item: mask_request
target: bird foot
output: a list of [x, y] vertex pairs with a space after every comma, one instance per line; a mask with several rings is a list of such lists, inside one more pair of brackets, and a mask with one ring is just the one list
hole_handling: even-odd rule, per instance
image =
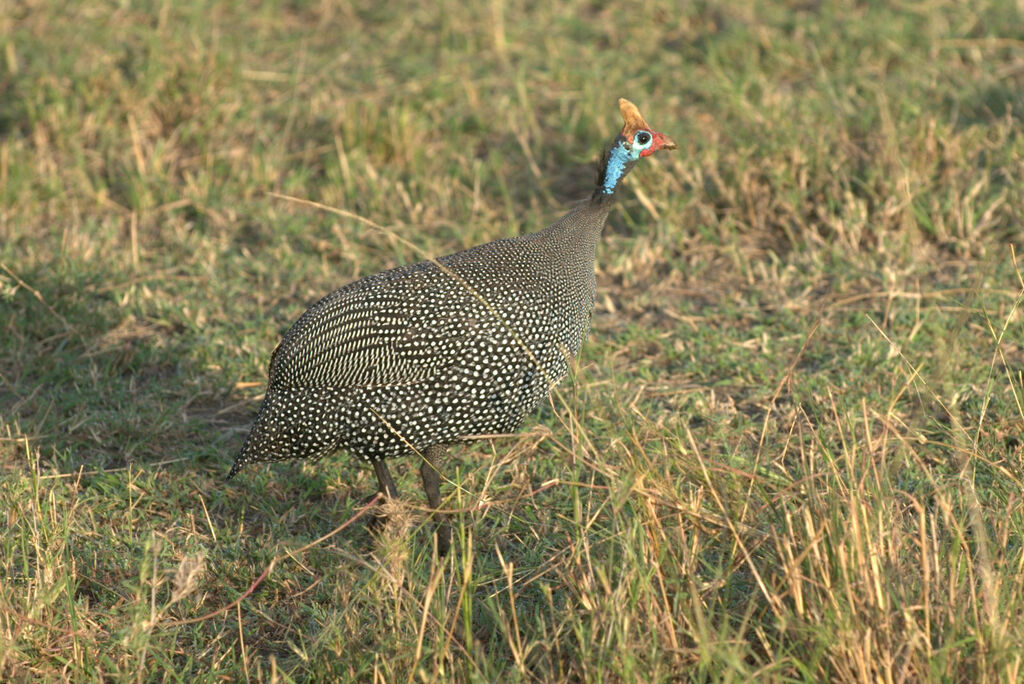
[[387, 497], [380, 497], [378, 492], [363, 499], [360, 505], [364, 507], [373, 504], [372, 508], [368, 510], [364, 519], [366, 527], [374, 534], [379, 533], [387, 523], [388, 519], [387, 510], [385, 505], [387, 501]]
[[[385, 497], [379, 500], [367, 514], [365, 518], [365, 526], [372, 535], [379, 537], [390, 526], [394, 528], [408, 524], [408, 513], [398, 500], [390, 500]], [[433, 516], [439, 557], [445, 557], [450, 550], [452, 535], [451, 525], [446, 516], [441, 515], [439, 521]], [[370, 505], [379, 494], [375, 494], [365, 498], [362, 502], [363, 506]]]
[[438, 557], [445, 557], [449, 552], [451, 544], [452, 532], [450, 524], [446, 519], [437, 523], [436, 530]]

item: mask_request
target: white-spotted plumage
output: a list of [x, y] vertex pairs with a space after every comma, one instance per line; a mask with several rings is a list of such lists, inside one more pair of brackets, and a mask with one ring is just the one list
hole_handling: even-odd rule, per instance
[[625, 125], [603, 158], [594, 194], [552, 225], [536, 234], [490, 242], [458, 253], [365, 277], [330, 293], [306, 311], [285, 335], [271, 358], [267, 392], [253, 426], [228, 477], [248, 463], [295, 458], [320, 458], [341, 448], [374, 464], [384, 492], [395, 491], [383, 460], [412, 452], [427, 454], [421, 472], [431, 505], [438, 506], [436, 448], [475, 434], [512, 432], [568, 372], [569, 358], [577, 355], [588, 333], [595, 293], [594, 252], [620, 182], [639, 158], [676, 146], [669, 138], [650, 129], [634, 105], [620, 99]]
[[489, 243], [446, 257], [372, 275], [329, 294], [309, 309], [287, 332], [272, 358], [264, 404], [233, 472], [246, 463], [304, 457], [319, 458], [341, 447], [368, 461], [394, 457], [433, 444], [448, 443], [473, 434], [514, 431], [568, 372], [568, 357], [577, 355], [587, 334], [595, 295], [594, 251], [608, 208], [583, 205], [541, 233]]

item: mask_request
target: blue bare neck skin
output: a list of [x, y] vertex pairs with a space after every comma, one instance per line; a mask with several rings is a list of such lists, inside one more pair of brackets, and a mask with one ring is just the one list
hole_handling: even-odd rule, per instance
[[634, 161], [627, 150], [625, 140], [619, 139], [610, 151], [604, 176], [600, 190], [601, 194], [608, 196], [613, 195], [619, 183], [628, 171], [630, 162]]

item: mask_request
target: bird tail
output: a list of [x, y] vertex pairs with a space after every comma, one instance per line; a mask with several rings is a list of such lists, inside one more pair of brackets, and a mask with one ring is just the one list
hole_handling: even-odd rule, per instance
[[247, 436], [243, 445], [237, 455], [225, 481], [230, 481], [245, 465], [260, 460], [253, 455], [254, 447], [257, 435], [262, 429], [258, 416]]
[[229, 472], [224, 481], [229, 481], [241, 470], [242, 464], [236, 459]]
[[[263, 403], [227, 477], [228, 481], [247, 464], [296, 458], [308, 458], [315, 459], [334, 451], [339, 440], [339, 422], [336, 415], [340, 403], [345, 397], [344, 391], [331, 388], [296, 387], [268, 389]], [[297, 407], [302, 408], [301, 415], [296, 415]]]

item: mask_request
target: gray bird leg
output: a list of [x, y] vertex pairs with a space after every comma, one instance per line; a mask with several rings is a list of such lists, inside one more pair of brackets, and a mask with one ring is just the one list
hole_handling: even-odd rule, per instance
[[441, 505], [440, 490], [440, 464], [447, 451], [446, 445], [433, 445], [425, 449], [422, 454], [423, 460], [420, 467], [420, 472], [424, 488], [430, 507], [435, 510], [430, 514], [432, 519], [438, 521], [436, 530], [439, 556], [445, 556], [448, 552], [450, 547], [451, 531], [446, 515], [437, 512]]
[[383, 459], [373, 460], [373, 466], [379, 482], [380, 487], [380, 491], [390, 498], [394, 499], [398, 499], [398, 491], [391, 477], [387, 467]]

